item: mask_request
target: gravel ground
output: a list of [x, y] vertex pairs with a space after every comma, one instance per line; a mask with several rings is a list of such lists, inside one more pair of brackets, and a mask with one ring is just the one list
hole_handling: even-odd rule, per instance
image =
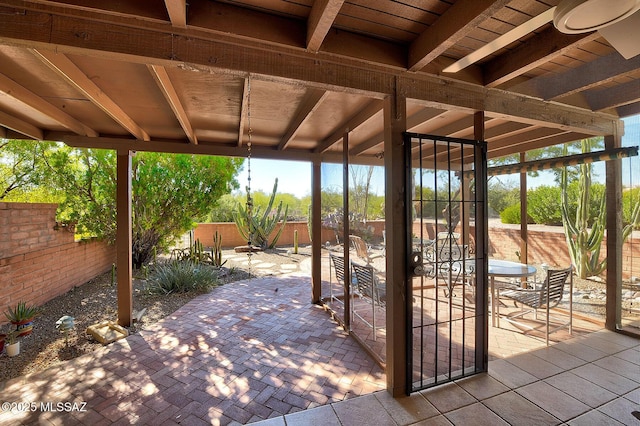
[[[33, 334], [22, 338], [20, 355], [16, 357], [9, 357], [5, 354], [0, 355], [0, 382], [16, 377], [42, 370], [61, 362], [96, 350], [101, 344], [90, 339], [84, 334], [87, 326], [107, 320], [117, 321], [117, 307], [116, 286], [111, 284], [111, 272], [99, 276], [83, 285], [79, 286], [41, 306], [41, 315], [36, 319]], [[143, 280], [135, 279], [133, 297], [135, 310], [147, 309], [140, 323], [134, 323], [129, 332], [134, 333], [169, 315], [199, 294], [196, 293], [176, 294], [164, 296], [148, 294], [145, 290]], [[300, 254], [291, 254], [290, 248], [282, 248], [258, 253], [253, 256], [251, 272], [253, 276], [275, 275], [286, 272], [292, 272], [292, 267], [299, 269], [303, 260], [310, 258], [310, 247], [300, 248]], [[597, 320], [604, 320], [605, 286], [603, 282], [592, 280], [582, 280], [574, 278], [574, 312], [590, 316]], [[249, 277], [246, 254], [235, 253], [232, 249], [223, 252], [223, 258], [227, 261], [221, 271], [221, 283], [227, 283]], [[75, 317], [76, 329], [69, 339], [69, 345], [65, 344], [65, 339], [55, 328], [55, 323], [63, 314]], [[634, 303], [640, 306], [640, 287], [635, 299], [631, 298], [625, 304]]]
[[[42, 370], [66, 360], [74, 358], [93, 351], [102, 346], [85, 335], [85, 331], [88, 326], [107, 320], [117, 321], [117, 297], [116, 286], [111, 284], [111, 271], [93, 279], [48, 302], [40, 307], [40, 315], [35, 319], [33, 333], [21, 339], [20, 356], [8, 357], [5, 352], [0, 355], [0, 383], [6, 380]], [[151, 295], [145, 289], [143, 280], [133, 279], [133, 305], [134, 311], [146, 310], [140, 323], [134, 323], [129, 332], [134, 333], [171, 314], [200, 293], [194, 293], [163, 295]], [[255, 276], [270, 275], [283, 272], [277, 265], [298, 264], [304, 259], [310, 257], [310, 249], [301, 249], [299, 254], [290, 254], [286, 248], [263, 251], [253, 255], [251, 273]], [[239, 254], [231, 250], [224, 250], [222, 259], [228, 259], [221, 270], [221, 284], [244, 279], [249, 277], [246, 254]], [[69, 336], [69, 346], [55, 327], [56, 322], [62, 315], [69, 315], [75, 318], [76, 330]], [[260, 264], [273, 266], [269, 268], [257, 268]], [[8, 324], [0, 329], [7, 331]]]

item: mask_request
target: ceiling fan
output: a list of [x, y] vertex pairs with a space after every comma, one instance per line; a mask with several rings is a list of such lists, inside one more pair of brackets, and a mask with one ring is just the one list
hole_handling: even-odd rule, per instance
[[561, 0], [557, 6], [550, 9], [515, 28], [447, 67], [442, 71], [450, 73], [457, 72], [508, 45], [531, 32], [550, 22], [561, 32], [568, 34], [578, 34], [597, 30], [626, 60], [640, 54], [640, 0]]

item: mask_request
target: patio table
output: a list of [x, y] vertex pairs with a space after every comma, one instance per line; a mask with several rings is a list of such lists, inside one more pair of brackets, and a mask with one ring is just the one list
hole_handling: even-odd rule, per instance
[[532, 276], [536, 274], [536, 267], [529, 265], [506, 260], [494, 259], [489, 259], [488, 264], [488, 276], [490, 279], [491, 303], [491, 312], [492, 326], [496, 327], [496, 307], [497, 299], [495, 291], [495, 277], [514, 278], [520, 278]]

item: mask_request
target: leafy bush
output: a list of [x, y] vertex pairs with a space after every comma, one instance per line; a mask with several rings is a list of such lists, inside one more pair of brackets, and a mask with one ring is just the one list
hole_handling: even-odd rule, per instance
[[635, 205], [640, 201], [640, 188], [636, 187], [637, 188], [628, 189], [623, 192], [622, 197], [622, 214], [623, 224], [626, 225], [630, 224], [633, 220], [633, 213]]
[[560, 206], [561, 194], [561, 188], [557, 186], [556, 187], [548, 186], [541, 186], [527, 192], [527, 211], [534, 223], [549, 225], [562, 225], [562, 215]]
[[207, 265], [197, 264], [187, 261], [172, 261], [167, 263], [161, 263], [155, 266], [151, 272], [148, 279], [148, 289], [151, 293], [156, 294], [186, 293], [192, 291], [204, 292], [218, 285], [218, 273], [216, 269]]
[[487, 201], [490, 212], [502, 212], [507, 207], [518, 202], [520, 198], [519, 188], [511, 184], [505, 183], [496, 179], [494, 180], [490, 180], [488, 184]]
[[520, 202], [507, 207], [500, 212], [501, 222], [509, 224], [519, 224], [521, 219], [520, 210]]

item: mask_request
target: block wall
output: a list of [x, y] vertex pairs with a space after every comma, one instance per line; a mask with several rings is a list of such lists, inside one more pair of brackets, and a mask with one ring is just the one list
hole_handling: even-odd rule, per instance
[[[75, 241], [73, 231], [55, 224], [55, 216], [57, 204], [0, 203], [0, 312], [22, 300], [30, 304], [40, 305], [56, 297], [110, 269], [116, 258], [115, 247], [98, 240]], [[4, 315], [0, 314], [0, 323], [5, 322]]]

